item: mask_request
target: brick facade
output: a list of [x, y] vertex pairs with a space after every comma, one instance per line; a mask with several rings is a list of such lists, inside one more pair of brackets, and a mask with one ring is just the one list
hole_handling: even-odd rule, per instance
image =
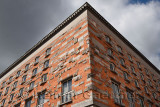
[[[13, 69], [4, 72], [7, 73], [0, 77], [0, 105], [6, 107], [23, 107], [27, 106], [36, 107], [85, 107], [117, 107], [122, 106], [129, 107], [138, 107], [142, 106], [149, 107], [149, 103], [154, 107], [159, 107], [160, 101], [160, 89], [159, 91], [160, 81], [159, 79], [160, 75], [159, 70], [138, 53], [125, 39], [120, 38], [117, 32], [109, 25], [104, 24], [104, 19], [100, 17], [98, 13], [87, 3], [86, 3], [53, 31], [49, 34], [26, 54], [30, 53], [27, 57], [24, 55], [21, 61], [17, 62], [10, 67]], [[46, 40], [42, 45], [38, 46], [40, 44]], [[55, 35], [52, 34], [56, 31]], [[34, 52], [30, 51], [34, 50]]]

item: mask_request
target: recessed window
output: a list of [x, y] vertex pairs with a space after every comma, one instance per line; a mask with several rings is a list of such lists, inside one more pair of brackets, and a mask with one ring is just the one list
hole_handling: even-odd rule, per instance
[[119, 46], [117, 46], [117, 49], [119, 53], [122, 53], [122, 48]]
[[22, 71], [18, 71], [16, 77], [19, 77], [21, 72]]
[[113, 81], [112, 86], [114, 97], [114, 102], [117, 104], [121, 105], [122, 103], [119, 90], [119, 84], [118, 84], [114, 82]]
[[6, 82], [5, 80], [2, 84], [2, 88], [4, 88], [6, 83]]
[[137, 65], [139, 69], [141, 69], [141, 65], [140, 62], [137, 62]]
[[37, 73], [37, 68], [33, 69], [32, 77], [33, 75], [34, 77]]
[[30, 83], [29, 91], [31, 91], [34, 87], [34, 81]]
[[122, 59], [121, 57], [120, 62], [122, 66], [125, 66], [125, 62], [123, 58]]
[[133, 93], [129, 91], [128, 91], [127, 92], [127, 96], [129, 103], [129, 107], [136, 107], [134, 106]]
[[29, 65], [28, 63], [25, 67], [25, 71], [28, 71], [29, 69]]
[[1, 91], [0, 94], [0, 98], [1, 100], [2, 93]]
[[2, 102], [1, 106], [3, 107], [5, 103], [6, 99], [3, 99]]
[[38, 106], [42, 106], [43, 107], [44, 102], [45, 98], [45, 92], [41, 92], [43, 93], [39, 93], [38, 96]]
[[154, 99], [157, 100], [157, 95], [154, 91], [152, 94]]
[[152, 83], [150, 79], [148, 79], [148, 85], [152, 87]]
[[19, 91], [19, 96], [23, 96], [23, 89], [25, 88], [21, 88]]
[[148, 87], [146, 86], [145, 85], [144, 89], [147, 95], [148, 93], [149, 95], [148, 91]]
[[144, 102], [143, 98], [139, 97], [139, 99], [140, 107], [144, 107]]
[[16, 89], [18, 81], [14, 82], [13, 86], [13, 90]]
[[128, 55], [129, 61], [133, 62], [131, 61], [133, 61], [131, 55]]
[[108, 49], [107, 52], [109, 56], [112, 56], [113, 55], [113, 51], [110, 49]]
[[48, 48], [46, 51], [46, 56], [49, 56], [51, 52], [51, 48]]
[[27, 75], [24, 75], [22, 78], [22, 82], [25, 82], [27, 77]]
[[31, 107], [31, 100], [33, 99], [30, 98], [26, 100], [25, 103], [25, 107]]
[[49, 67], [49, 60], [48, 60], [44, 62], [44, 69], [45, 69]]
[[110, 63], [110, 70], [115, 72], [115, 65], [112, 63]]
[[135, 85], [137, 88], [141, 88], [139, 86], [138, 80], [135, 80]]
[[14, 94], [12, 94], [11, 93], [9, 102], [13, 102], [12, 101], [14, 97]]
[[69, 79], [65, 81], [62, 83], [62, 103], [65, 103], [71, 101], [71, 97], [72, 87], [72, 79]]
[[123, 73], [124, 77], [124, 78], [127, 82], [128, 80], [129, 82], [128, 73], [124, 71]]
[[9, 82], [12, 82], [13, 77], [12, 75], [9, 79]]
[[9, 87], [7, 87], [5, 91], [5, 95], [7, 95], [9, 90]]
[[46, 82], [47, 80], [47, 74], [43, 74], [45, 75], [42, 75], [42, 82]]
[[39, 61], [39, 56], [35, 58], [35, 63], [38, 63]]
[[136, 71], [135, 73], [135, 69], [132, 65], [131, 68], [132, 73], [134, 73], [135, 75]]
[[110, 37], [106, 35], [105, 38], [105, 39], [107, 43], [111, 43], [111, 41]]
[[144, 81], [144, 76], [141, 72], [140, 75], [140, 76], [143, 81]]
[[146, 76], [147, 75], [149, 75], [149, 73], [148, 69], [145, 69]]

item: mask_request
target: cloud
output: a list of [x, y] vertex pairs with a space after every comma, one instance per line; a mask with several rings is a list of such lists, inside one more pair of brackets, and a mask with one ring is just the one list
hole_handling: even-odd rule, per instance
[[0, 1], [0, 51], [0, 73], [15, 61], [29, 49], [46, 35], [70, 15], [83, 4], [87, 1], [107, 20], [128, 40], [141, 52], [155, 65], [160, 69], [160, 41], [160, 1], [149, 1], [144, 3], [138, 2], [138, 3], [127, 0], [56, 0], [58, 1], [50, 0], [45, 1], [43, 0], [36, 0], [32, 1], [28, 0], [29, 1], [17, 0], [17, 2], [11, 0], [7, 0], [3, 1]]

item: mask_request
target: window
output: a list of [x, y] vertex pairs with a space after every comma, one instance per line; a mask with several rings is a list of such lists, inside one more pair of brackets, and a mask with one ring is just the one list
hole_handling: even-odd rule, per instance
[[132, 65], [131, 67], [131, 70], [133, 74], [136, 74], [135, 69]]
[[9, 83], [12, 82], [13, 77], [12, 75], [9, 79]]
[[25, 82], [26, 80], [27, 75], [24, 75], [22, 78], [22, 82]]
[[0, 98], [1, 100], [2, 93], [1, 91], [0, 94]]
[[141, 68], [140, 62], [137, 62], [137, 65], [140, 70]]
[[19, 77], [21, 72], [22, 71], [18, 71], [16, 77]]
[[152, 94], [154, 99], [157, 100], [157, 95], [154, 91]]
[[28, 71], [29, 69], [29, 65], [28, 63], [25, 67], [25, 71]]
[[123, 58], [122, 59], [121, 57], [120, 62], [122, 66], [125, 66], [125, 62]]
[[159, 86], [157, 85], [155, 87], [157, 92], [158, 91], [159, 93]]
[[111, 39], [107, 36], [105, 36], [105, 39], [107, 43], [111, 43]]
[[107, 52], [109, 56], [112, 56], [113, 54], [112, 50], [110, 49], [109, 48]]
[[148, 93], [149, 95], [148, 89], [147, 85], [146, 87], [145, 85], [144, 89], [147, 95]]
[[112, 63], [110, 63], [110, 70], [114, 72], [115, 72], [115, 65]]
[[37, 73], [37, 68], [33, 69], [32, 77], [36, 75]]
[[2, 102], [1, 106], [3, 107], [5, 103], [6, 99], [3, 99]]
[[141, 88], [139, 86], [138, 80], [135, 80], [135, 85], [137, 88]]
[[129, 61], [133, 62], [131, 61], [133, 61], [131, 55], [128, 55]]
[[140, 76], [143, 81], [144, 81], [144, 76], [141, 72], [140, 75]]
[[30, 83], [29, 91], [31, 91], [34, 87], [34, 81]]
[[44, 69], [45, 69], [49, 67], [49, 60], [48, 60], [44, 62]]
[[31, 107], [31, 100], [33, 99], [30, 98], [26, 100], [25, 103], [25, 107]]
[[69, 79], [65, 81], [62, 83], [62, 103], [65, 103], [71, 101], [71, 97], [72, 87], [72, 79]]
[[23, 96], [23, 89], [22, 87], [19, 91], [19, 96]]
[[39, 56], [35, 58], [35, 63], [36, 65], [39, 61]]
[[5, 91], [5, 95], [8, 94], [9, 88], [8, 86]]
[[152, 87], [152, 83], [150, 79], [148, 79], [148, 85]]
[[129, 107], [136, 107], [134, 106], [133, 93], [129, 91], [128, 91], [127, 92], [127, 96], [129, 103]]
[[11, 93], [9, 102], [13, 102], [12, 101], [14, 97], [14, 94], [12, 94]]
[[143, 98], [139, 97], [139, 99], [140, 107], [144, 107], [144, 103]]
[[122, 53], [122, 48], [119, 46], [117, 46], [117, 49], [119, 53]]
[[45, 75], [42, 75], [42, 82], [46, 82], [47, 80], [47, 74], [43, 74]]
[[123, 73], [124, 77], [125, 80], [129, 82], [128, 73], [124, 71]]
[[122, 102], [121, 101], [119, 89], [119, 84], [118, 84], [114, 82], [113, 81], [112, 86], [114, 97], [114, 101], [116, 104], [120, 104], [120, 106]]
[[51, 51], [51, 48], [48, 48], [46, 51], [46, 57], [50, 55]]
[[38, 98], [38, 105], [44, 106], [43, 105], [45, 98], [45, 92], [41, 92], [43, 93], [39, 93]]
[[146, 76], [147, 74], [149, 77], [149, 73], [148, 69], [145, 69]]
[[152, 107], [153, 103], [150, 101], [148, 101], [148, 107]]
[[2, 84], [2, 88], [4, 88], [6, 83], [5, 80]]
[[14, 82], [13, 86], [13, 90], [16, 89], [18, 81]]

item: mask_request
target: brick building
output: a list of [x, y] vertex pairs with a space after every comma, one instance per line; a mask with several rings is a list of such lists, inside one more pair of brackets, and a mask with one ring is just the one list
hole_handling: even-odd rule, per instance
[[0, 103], [2, 107], [118, 107], [122, 106], [129, 107], [159, 107], [160, 101], [160, 71], [143, 55], [130, 43], [110, 24], [92, 7], [87, 3], [82, 6], [52, 31], [8, 68], [0, 74]]

